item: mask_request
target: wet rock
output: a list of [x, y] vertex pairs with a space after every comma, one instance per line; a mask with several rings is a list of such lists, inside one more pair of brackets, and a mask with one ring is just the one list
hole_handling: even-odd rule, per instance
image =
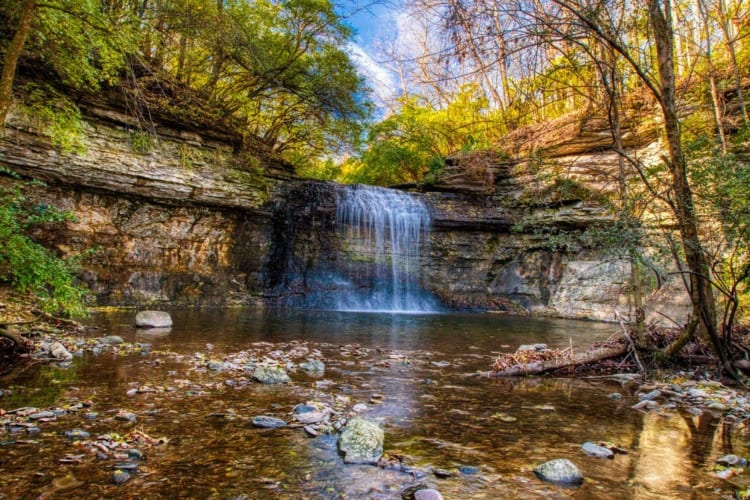
[[111, 476], [111, 482], [117, 485], [125, 484], [131, 477], [129, 473], [121, 470], [115, 470]]
[[252, 420], [252, 425], [255, 427], [273, 429], [283, 427], [287, 425], [285, 421], [274, 417], [268, 416], [255, 416]]
[[28, 418], [32, 420], [36, 420], [49, 419], [56, 418], [56, 414], [54, 412], [50, 411], [42, 411], [40, 412], [34, 413], [29, 415]]
[[278, 384], [289, 383], [291, 380], [285, 371], [279, 368], [265, 367], [258, 367], [253, 371], [251, 376], [254, 380], [263, 384]]
[[116, 420], [122, 421], [126, 421], [131, 423], [135, 423], [137, 421], [137, 417], [134, 413], [122, 410], [120, 411], [119, 411], [115, 417]]
[[319, 434], [317, 430], [311, 426], [307, 425], [303, 427], [303, 429], [308, 436], [313, 437], [317, 437]]
[[63, 433], [65, 437], [71, 440], [80, 440], [87, 439], [91, 436], [88, 432], [81, 429], [75, 429], [67, 431]]
[[435, 367], [440, 368], [444, 368], [450, 366], [450, 363], [446, 361], [432, 361], [430, 364]]
[[122, 463], [118, 463], [113, 466], [114, 469], [129, 472], [136, 472], [138, 469], [138, 464], [134, 462], [124, 462]]
[[322, 361], [315, 359], [308, 359], [307, 361], [299, 365], [299, 369], [311, 375], [323, 375], [325, 371], [325, 365]]
[[124, 339], [122, 337], [115, 335], [111, 335], [99, 338], [98, 341], [102, 344], [112, 346], [118, 345], [124, 343]]
[[98, 418], [98, 413], [96, 412], [87, 412], [83, 414], [83, 416], [84, 418], [90, 420], [94, 420]]
[[443, 500], [443, 496], [436, 490], [427, 488], [429, 489], [421, 489], [415, 492], [414, 496], [414, 500]]
[[467, 465], [459, 467], [459, 472], [466, 475], [474, 475], [479, 473], [479, 468], [475, 466], [465, 466]]
[[586, 442], [582, 445], [582, 449], [587, 455], [599, 458], [613, 459], [614, 455], [613, 451], [608, 448], [598, 445], [592, 442]]
[[642, 401], [649, 400], [653, 400], [659, 397], [661, 397], [662, 393], [660, 390], [656, 389], [647, 393], [639, 395], [639, 399]]
[[135, 321], [136, 327], [143, 328], [164, 328], [171, 327], [173, 324], [172, 319], [169, 313], [162, 311], [157, 311], [147, 310], [145, 311], [141, 311], [136, 314]]
[[314, 406], [306, 404], [300, 404], [296, 406], [295, 407], [293, 411], [295, 415], [296, 413], [297, 415], [305, 413], [313, 412], [317, 410], [318, 409]]
[[50, 345], [49, 349], [49, 353], [53, 358], [65, 361], [69, 361], [72, 360], [73, 356], [60, 342], [55, 342]]
[[622, 399], [622, 395], [619, 393], [615, 392], [608, 395], [608, 398], [614, 400], [620, 400]]
[[453, 472], [449, 470], [437, 468], [432, 470], [433, 474], [438, 478], [443, 479], [449, 478], [453, 476]]
[[746, 467], [748, 462], [743, 458], [733, 454], [729, 454], [723, 456], [717, 460], [717, 464], [728, 467], [735, 466], [740, 465], [738, 466]]
[[346, 425], [339, 439], [338, 444], [339, 449], [344, 455], [344, 462], [348, 464], [377, 464], [383, 452], [384, 437], [384, 433], [378, 424], [361, 417], [354, 417]]
[[326, 409], [325, 410], [308, 412], [297, 414], [294, 415], [295, 420], [303, 424], [311, 425], [319, 423], [327, 419], [330, 414], [330, 410]]
[[84, 485], [84, 482], [79, 480], [72, 474], [68, 474], [65, 476], [56, 478], [52, 480], [53, 493], [60, 493], [72, 490]]
[[414, 485], [413, 485], [406, 488], [401, 492], [401, 496], [403, 500], [414, 500], [417, 492], [430, 489], [428, 485], [423, 483], [419, 483]]
[[135, 460], [143, 460], [145, 456], [143, 452], [137, 448], [133, 448], [128, 450], [127, 454], [128, 458]]
[[367, 405], [363, 403], [359, 403], [355, 405], [352, 409], [355, 413], [361, 413], [367, 411]]
[[694, 407], [688, 407], [686, 411], [690, 414], [697, 417], [701, 416], [703, 413], [703, 412], [700, 408]]
[[542, 480], [553, 483], [575, 485], [583, 483], [583, 477], [576, 465], [567, 459], [556, 459], [544, 463], [538, 466], [534, 470], [534, 474]]

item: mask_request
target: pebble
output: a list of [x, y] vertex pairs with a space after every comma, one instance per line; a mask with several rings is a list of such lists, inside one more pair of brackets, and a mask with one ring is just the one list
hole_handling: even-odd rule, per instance
[[126, 411], [119, 411], [115, 417], [116, 420], [122, 421], [126, 421], [131, 423], [135, 423], [137, 421], [137, 417], [134, 413]]
[[367, 411], [368, 408], [366, 404], [362, 403], [359, 403], [353, 406], [352, 410], [356, 413], [361, 413]]
[[34, 420], [49, 419], [56, 418], [56, 414], [54, 412], [50, 411], [43, 411], [35, 413], [29, 415], [28, 419]]
[[415, 496], [418, 491], [426, 490], [430, 489], [428, 485], [423, 483], [417, 483], [417, 484], [410, 486], [401, 491], [401, 496], [403, 500], [414, 500]]
[[307, 434], [311, 437], [316, 437], [320, 434], [310, 425], [306, 425], [302, 428], [305, 432]]
[[475, 466], [463, 466], [459, 467], [459, 472], [466, 475], [474, 475], [479, 473], [479, 468]]
[[437, 468], [432, 470], [433, 474], [437, 477], [441, 479], [444, 479], [449, 478], [453, 476], [453, 472], [449, 470]]
[[616, 392], [608, 395], [608, 398], [614, 400], [621, 400], [622, 398], [622, 394]]
[[65, 361], [70, 361], [74, 356], [59, 342], [55, 342], [49, 346], [49, 352], [52, 357], [58, 359]]
[[130, 480], [131, 476], [129, 473], [121, 470], [115, 470], [111, 476], [111, 482], [117, 485], [121, 485]]
[[121, 463], [118, 463], [113, 466], [113, 468], [118, 470], [130, 472], [135, 472], [138, 468], [138, 464], [134, 462], [125, 462]]
[[122, 337], [114, 335], [110, 335], [108, 336], [102, 337], [97, 340], [102, 344], [111, 346], [118, 345], [124, 343], [124, 339]]
[[65, 437], [72, 440], [77, 440], [86, 439], [90, 437], [90, 433], [81, 429], [72, 429], [74, 430], [65, 431], [64, 434]]

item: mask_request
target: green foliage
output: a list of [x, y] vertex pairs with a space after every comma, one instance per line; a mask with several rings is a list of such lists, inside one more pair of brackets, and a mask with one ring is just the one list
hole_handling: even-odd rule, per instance
[[486, 149], [503, 129], [488, 111], [489, 104], [486, 98], [482, 97], [477, 86], [467, 85], [454, 98], [445, 108], [436, 108], [426, 101], [416, 96], [402, 98], [398, 111], [371, 127], [367, 136], [365, 149], [358, 163], [343, 167], [341, 181], [385, 185], [403, 183], [434, 182], [442, 167], [444, 157], [452, 154]]
[[29, 85], [24, 88], [25, 94], [24, 111], [27, 118], [35, 127], [43, 131], [50, 139], [53, 145], [64, 153], [74, 153], [81, 154], [85, 151], [83, 122], [79, 108], [66, 96], [48, 86], [42, 87], [34, 85]]
[[141, 130], [131, 131], [129, 138], [131, 149], [135, 152], [141, 154], [147, 154], [151, 152], [155, 145], [153, 135], [147, 131]]
[[47, 205], [29, 206], [23, 191], [36, 186], [27, 183], [20, 186], [4, 187], [0, 188], [0, 239], [3, 243], [0, 247], [0, 280], [8, 281], [21, 293], [30, 293], [37, 297], [43, 310], [52, 313], [60, 313], [71, 316], [85, 316], [84, 300], [85, 290], [74, 282], [73, 274], [79, 266], [75, 259], [64, 260], [57, 257], [50, 251], [32, 240], [28, 235], [28, 230], [33, 226], [41, 224], [56, 223], [72, 220], [70, 214], [58, 210], [54, 207]]

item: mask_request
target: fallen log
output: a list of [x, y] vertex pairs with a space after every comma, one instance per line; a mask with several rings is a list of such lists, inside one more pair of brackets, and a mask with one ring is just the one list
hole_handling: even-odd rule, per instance
[[515, 365], [501, 370], [486, 372], [482, 374], [491, 377], [508, 377], [539, 374], [554, 370], [571, 366], [582, 365], [607, 359], [623, 355], [628, 351], [629, 347], [628, 343], [618, 343], [617, 345], [591, 349], [573, 356], [553, 358], [548, 360], [538, 361], [533, 361], [528, 363]]

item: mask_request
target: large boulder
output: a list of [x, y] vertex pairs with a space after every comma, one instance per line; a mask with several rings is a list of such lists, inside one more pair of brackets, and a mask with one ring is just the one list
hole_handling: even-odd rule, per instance
[[136, 327], [143, 328], [162, 328], [171, 327], [173, 323], [169, 313], [162, 311], [155, 311], [147, 310], [138, 312], [136, 315], [135, 321]]
[[339, 449], [344, 455], [344, 462], [348, 464], [377, 464], [383, 453], [384, 433], [379, 425], [367, 419], [359, 417], [353, 417], [345, 427], [339, 439], [338, 444]]
[[556, 459], [544, 463], [538, 466], [534, 470], [534, 474], [542, 480], [554, 483], [560, 484], [577, 485], [582, 483], [584, 479], [577, 466], [567, 459]]

